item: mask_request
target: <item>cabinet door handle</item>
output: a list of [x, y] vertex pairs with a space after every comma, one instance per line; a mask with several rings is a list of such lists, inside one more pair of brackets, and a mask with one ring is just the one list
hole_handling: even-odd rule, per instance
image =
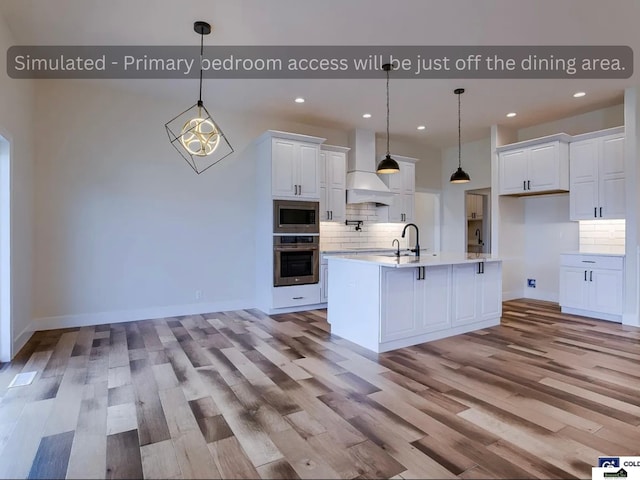
[[334, 212], [330, 211], [330, 215], [331, 221], [333, 218], [333, 213]]
[[523, 180], [523, 190], [526, 190], [526, 180]]
[[593, 275], [593, 271], [590, 271], [589, 280], [590, 282], [594, 281], [592, 279]]
[[585, 270], [584, 273], [584, 281], [587, 281], [587, 270]]
[[298, 185], [299, 193], [300, 196], [302, 193], [302, 185]]
[[601, 216], [602, 218], [602, 211], [603, 207], [599, 207], [600, 218]]
[[530, 180], [527, 180], [527, 190], [530, 190]]
[[425, 278], [425, 267], [417, 267], [417, 280], [424, 280]]
[[594, 207], [594, 217], [597, 218], [597, 207]]
[[478, 265], [478, 269], [477, 274], [484, 274], [484, 262], [479, 262]]

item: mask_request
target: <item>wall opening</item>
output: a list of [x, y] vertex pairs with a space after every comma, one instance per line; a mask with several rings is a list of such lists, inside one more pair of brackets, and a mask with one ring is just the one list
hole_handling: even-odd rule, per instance
[[465, 230], [466, 246], [467, 253], [487, 253], [491, 252], [491, 208], [490, 204], [491, 196], [491, 188], [484, 188], [486, 189], [469, 190], [465, 192], [465, 206], [466, 226]]
[[10, 241], [10, 217], [11, 184], [10, 179], [10, 143], [4, 137], [0, 136], [0, 362], [10, 361], [12, 354], [11, 296], [10, 291], [11, 286]]

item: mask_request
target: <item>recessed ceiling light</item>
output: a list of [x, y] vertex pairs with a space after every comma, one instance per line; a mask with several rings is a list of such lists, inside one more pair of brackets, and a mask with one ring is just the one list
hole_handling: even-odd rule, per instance
[[516, 116], [517, 114], [515, 112], [511, 112], [505, 115], [510, 118], [511, 118]]
[[426, 128], [427, 127], [423, 125], [419, 125], [417, 128], [417, 130], [425, 130]]
[[577, 98], [585, 96], [587, 94], [584, 92], [577, 92], [573, 94], [573, 97]]
[[373, 116], [369, 113], [365, 113], [361, 116], [366, 119], [367, 119], [372, 117]]
[[295, 102], [298, 103], [304, 103], [305, 101], [305, 99], [301, 97], [297, 97], [296, 99], [295, 97]]

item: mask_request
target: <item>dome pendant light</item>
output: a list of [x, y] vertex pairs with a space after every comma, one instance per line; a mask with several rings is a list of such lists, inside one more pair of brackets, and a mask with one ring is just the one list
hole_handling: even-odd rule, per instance
[[458, 169], [451, 175], [450, 179], [450, 183], [467, 183], [470, 181], [470, 177], [461, 167], [461, 120], [460, 99], [460, 95], [464, 93], [465, 89], [459, 88], [454, 90], [454, 94], [458, 95], [458, 158], [459, 162]]
[[392, 68], [392, 64], [385, 64], [381, 67], [386, 71], [386, 105], [387, 111], [386, 122], [387, 144], [386, 156], [378, 165], [376, 173], [381, 174], [387, 174], [398, 173], [400, 169], [398, 163], [390, 156], [389, 139], [389, 72]]
[[229, 155], [234, 151], [220, 127], [213, 119], [205, 107], [202, 98], [203, 72], [202, 68], [203, 52], [203, 36], [211, 33], [211, 26], [205, 21], [196, 21], [193, 28], [195, 32], [201, 36], [200, 58], [199, 98], [196, 104], [181, 113], [165, 124], [165, 127], [171, 143], [196, 173], [200, 174]]

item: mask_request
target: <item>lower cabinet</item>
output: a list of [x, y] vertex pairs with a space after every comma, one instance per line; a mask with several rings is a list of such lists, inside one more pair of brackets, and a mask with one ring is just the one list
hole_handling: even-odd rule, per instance
[[498, 318], [501, 314], [501, 266], [499, 262], [482, 262], [469, 264], [408, 268], [387, 268], [382, 270], [381, 289], [381, 309], [380, 342], [392, 341]]
[[451, 323], [453, 327], [471, 324], [493, 318], [500, 317], [502, 312], [501, 291], [501, 268], [498, 262], [480, 262], [478, 263], [453, 265], [452, 277], [452, 306], [453, 310]]
[[623, 306], [624, 284], [624, 258], [620, 256], [562, 254], [561, 258], [560, 277], [560, 303], [563, 312], [576, 314], [613, 321], [621, 321]]

